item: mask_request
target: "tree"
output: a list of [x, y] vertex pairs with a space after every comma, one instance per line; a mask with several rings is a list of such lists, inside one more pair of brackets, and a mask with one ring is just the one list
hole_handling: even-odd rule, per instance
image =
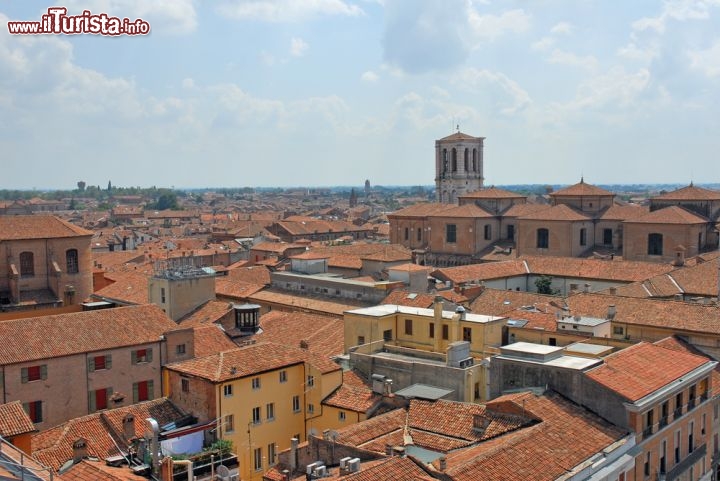
[[111, 181], [108, 181], [107, 191], [111, 191], [112, 187]]
[[81, 191], [81, 192], [85, 190], [86, 184], [84, 181], [80, 181], [76, 183], [79, 191]]
[[164, 192], [159, 196], [157, 201], [154, 206], [155, 209], [159, 210], [174, 209], [178, 209], [177, 198], [175, 192]]
[[536, 287], [539, 294], [557, 295], [559, 294], [559, 290], [551, 288], [552, 282], [552, 276], [543, 275], [538, 278], [534, 282]]

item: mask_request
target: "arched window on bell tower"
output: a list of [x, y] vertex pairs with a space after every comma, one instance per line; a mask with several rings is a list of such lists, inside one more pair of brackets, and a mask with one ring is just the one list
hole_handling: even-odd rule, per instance
[[464, 171], [467, 172], [469, 171], [469, 149], [467, 148], [465, 148], [464, 153]]
[[457, 172], [457, 152], [456, 148], [453, 148], [452, 151], [451, 155], [452, 159], [451, 158], [452, 164], [452, 172]]
[[472, 155], [472, 170], [473, 172], [477, 172], [477, 149], [475, 148], [473, 148]]

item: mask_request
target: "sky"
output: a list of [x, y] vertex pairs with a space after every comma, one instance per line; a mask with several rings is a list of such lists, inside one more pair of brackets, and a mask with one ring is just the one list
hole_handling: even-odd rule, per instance
[[[596, 184], [720, 182], [720, 0], [533, 0], [214, 0], [67, 0], [63, 3], [0, 0], [0, 189], [72, 189], [80, 179], [90, 185], [191, 187], [294, 186], [371, 185], [430, 185], [434, 183], [434, 141], [459, 130], [485, 139], [485, 185], [528, 184], [573, 184], [581, 179]], [[149, 35], [9, 35], [7, 21], [39, 21], [51, 6], [65, 6], [71, 16], [88, 11], [148, 21]]]

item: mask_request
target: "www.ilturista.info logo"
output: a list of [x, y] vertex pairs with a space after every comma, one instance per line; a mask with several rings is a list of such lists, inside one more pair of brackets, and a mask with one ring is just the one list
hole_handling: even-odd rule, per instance
[[150, 24], [140, 18], [133, 20], [111, 16], [105, 13], [95, 14], [86, 9], [79, 15], [67, 15], [67, 7], [50, 7], [42, 17], [40, 21], [8, 21], [8, 30], [10, 34], [32, 35], [49, 34], [89, 34], [114, 36], [123, 35], [147, 35], [150, 31]]

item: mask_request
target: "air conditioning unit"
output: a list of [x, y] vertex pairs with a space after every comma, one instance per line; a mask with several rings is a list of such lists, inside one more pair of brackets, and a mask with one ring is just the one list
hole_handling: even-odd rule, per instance
[[314, 462], [316, 463], [311, 463], [306, 466], [306, 473], [307, 475], [311, 475], [316, 467], [322, 465], [322, 463], [320, 462]]
[[358, 458], [352, 458], [348, 463], [348, 468], [350, 472], [358, 472], [360, 469], [360, 459]]
[[324, 465], [316, 468], [313, 472], [314, 476], [319, 478], [327, 476], [327, 469]]
[[343, 457], [345, 458], [341, 458], [339, 462], [340, 464], [340, 469], [347, 469], [348, 467], [348, 463], [353, 459], [350, 457]]

